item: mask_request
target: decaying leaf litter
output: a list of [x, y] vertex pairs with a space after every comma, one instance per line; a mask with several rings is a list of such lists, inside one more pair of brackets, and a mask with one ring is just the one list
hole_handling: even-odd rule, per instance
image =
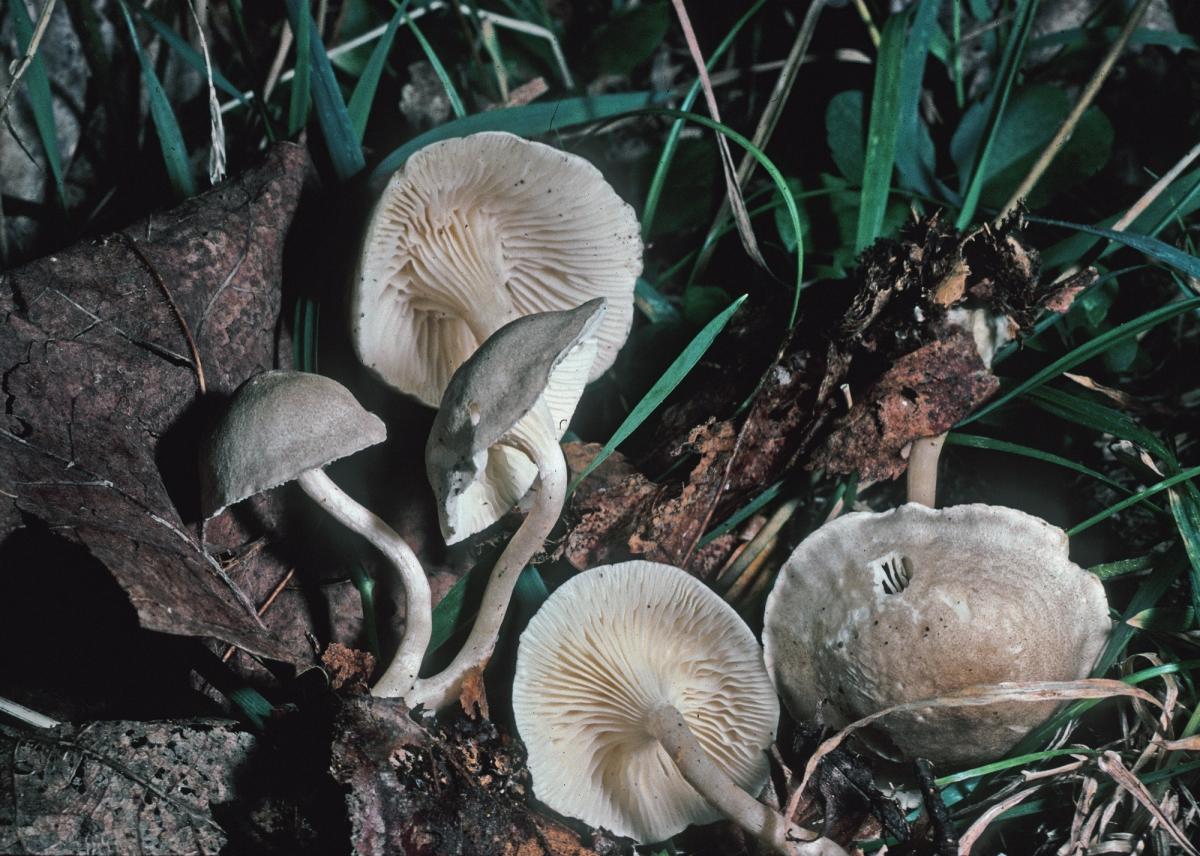
[[[3, 171], [3, 462], [4, 710], [25, 724], [5, 728], [1, 835], [11, 851], [157, 849], [476, 853], [628, 853], [631, 843], [544, 808], [509, 711], [519, 632], [553, 591], [584, 570], [636, 558], [679, 565], [714, 588], [756, 631], [778, 570], [804, 536], [845, 512], [894, 508], [915, 442], [946, 437], [937, 502], [1016, 506], [1071, 531], [1071, 556], [1104, 582], [1115, 625], [1090, 680], [1023, 682], [904, 702], [911, 709], [963, 711], [999, 701], [1067, 703], [1058, 716], [994, 760], [969, 768], [885, 760], [868, 751], [888, 715], [833, 735], [826, 721], [781, 720], [762, 804], [861, 852], [1191, 852], [1198, 831], [1194, 614], [1200, 599], [1200, 496], [1193, 487], [1197, 263], [1187, 230], [1198, 182], [1194, 158], [1195, 11], [1183, 3], [918, 3], [758, 3], [709, 15], [686, 3], [508, 4], [503, 12], [422, 4], [290, 3], [280, 11], [61, 2], [10, 8], [0, 30], [17, 84], [4, 98]], [[388, 426], [389, 441], [329, 471], [416, 551], [436, 602], [425, 675], [444, 669], [465, 638], [488, 575], [529, 505], [461, 546], [444, 546], [422, 458], [433, 415], [381, 385], [357, 363], [343, 318], [367, 214], [388, 174], [430, 143], [481, 131], [531, 136], [597, 164], [640, 221], [645, 242], [631, 339], [585, 395], [562, 448], [569, 494], [560, 520], [518, 579], [488, 671], [466, 670], [461, 700], [434, 719], [409, 718], [402, 702], [365, 696], [401, 639], [407, 595], [380, 557], [285, 488], [200, 524], [196, 453], [238, 384], [268, 368], [317, 370], [340, 381]], [[737, 853], [756, 844], [723, 824], [685, 831], [647, 852]], [[223, 154], [234, 177], [172, 208], [172, 195], [190, 195]], [[901, 594], [912, 572], [898, 557], [880, 564], [883, 587]], [[712, 119], [689, 113], [701, 92]]]

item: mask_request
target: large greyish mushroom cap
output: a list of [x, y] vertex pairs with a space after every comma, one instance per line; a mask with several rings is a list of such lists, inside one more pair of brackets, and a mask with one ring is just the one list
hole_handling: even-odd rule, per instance
[[596, 332], [607, 315], [605, 299], [596, 299], [570, 310], [535, 314], [513, 320], [493, 335], [453, 374], [430, 432], [426, 450], [427, 473], [436, 496], [443, 532], [449, 544], [485, 528], [505, 514], [529, 489], [538, 472], [526, 453], [501, 441], [535, 416], [534, 407], [543, 401], [554, 424], [543, 431], [531, 424], [524, 433], [551, 434], [548, 442], [555, 442], [565, 431], [587, 381], [588, 369], [596, 353]]
[[[826, 524], [802, 542], [783, 567], [767, 603], [763, 636], [767, 666], [788, 710], [801, 722], [820, 718], [836, 727], [896, 704], [936, 697], [964, 687], [1011, 681], [1062, 681], [1085, 677], [1096, 662], [1111, 629], [1104, 589], [1098, 578], [1069, 561], [1067, 534], [1045, 521], [1015, 509], [978, 504], [935, 510], [916, 503], [882, 513], [852, 513]], [[882, 752], [955, 764], [981, 761], [1003, 754], [1054, 710], [1055, 704], [1013, 702], [979, 707], [942, 708], [895, 714], [879, 721], [875, 744]]]
[[214, 430], [201, 457], [202, 510], [206, 518], [243, 499], [296, 478], [305, 471], [323, 466], [387, 439], [385, 426], [379, 418], [365, 410], [342, 384], [325, 376], [291, 371], [270, 371], [251, 378], [235, 392], [226, 412]]
[[639, 560], [592, 569], [569, 580], [548, 599], [521, 635], [513, 691], [515, 723], [527, 748], [535, 795], [554, 810], [644, 842], [663, 840], [688, 826], [721, 818], [684, 779], [660, 743], [647, 734], [646, 716], [663, 705], [674, 705], [709, 756], [745, 790], [755, 795], [768, 778], [765, 751], [773, 741], [779, 709], [755, 636], [729, 605], [695, 578], [674, 567]]
[[595, 379], [611, 365], [632, 323], [634, 285], [642, 270], [642, 246], [636, 214], [616, 194], [594, 166], [582, 158], [505, 133], [487, 132], [434, 143], [414, 154], [390, 180], [373, 213], [361, 257], [352, 303], [353, 340], [360, 360], [392, 386], [436, 407], [452, 373], [495, 329], [522, 315], [574, 307], [599, 296], [608, 298], [612, 307], [598, 333], [598, 357], [588, 379]]

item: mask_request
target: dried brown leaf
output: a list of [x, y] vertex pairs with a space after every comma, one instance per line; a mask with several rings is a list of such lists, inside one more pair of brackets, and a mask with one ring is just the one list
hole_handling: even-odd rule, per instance
[[[0, 297], [0, 376], [7, 405], [0, 419], [0, 538], [19, 525], [23, 514], [40, 518], [59, 534], [84, 544], [111, 572], [129, 596], [144, 627], [168, 633], [216, 637], [268, 658], [291, 660], [307, 657], [267, 632], [250, 602], [203, 549], [184, 521], [197, 519], [193, 457], [208, 409], [250, 375], [274, 366], [283, 244], [306, 175], [307, 158], [302, 148], [284, 144], [271, 149], [263, 165], [212, 191], [129, 228], [121, 237], [85, 242], [2, 275]], [[185, 326], [197, 343], [212, 396], [200, 401]]]

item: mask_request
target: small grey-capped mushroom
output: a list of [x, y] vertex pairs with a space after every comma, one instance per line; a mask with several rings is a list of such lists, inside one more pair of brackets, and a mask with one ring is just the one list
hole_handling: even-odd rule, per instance
[[407, 698], [409, 705], [440, 709], [456, 700], [467, 672], [484, 667], [493, 652], [500, 627], [519, 574], [544, 543], [559, 516], [566, 495], [567, 467], [559, 442], [582, 393], [597, 352], [597, 332], [606, 313], [607, 303], [602, 297], [569, 310], [527, 316], [514, 320], [493, 334], [452, 376], [432, 427], [426, 449], [427, 472], [436, 497], [441, 527], [447, 543], [454, 543], [489, 526], [507, 512], [524, 493], [495, 478], [495, 471], [519, 457], [532, 466], [537, 474], [530, 510], [494, 566], [473, 628], [458, 655], [440, 674], [419, 680]]
[[572, 308], [600, 296], [609, 300], [609, 311], [596, 332], [598, 354], [589, 376], [593, 380], [609, 368], [632, 326], [634, 284], [642, 269], [642, 244], [637, 215], [615, 192], [596, 167], [583, 158], [504, 132], [484, 132], [431, 144], [413, 154], [390, 179], [370, 218], [352, 298], [352, 338], [359, 358], [388, 384], [428, 405], [437, 407], [452, 373], [497, 329], [523, 315]]
[[[837, 728], [891, 706], [933, 698], [970, 687], [1017, 681], [1070, 681], [1088, 676], [1112, 631], [1101, 580], [1069, 561], [1067, 533], [1039, 518], [1011, 508], [974, 504], [936, 510], [914, 502], [883, 513], [852, 513], [828, 522], [802, 542], [783, 566], [767, 602], [763, 635], [767, 667], [787, 709], [800, 721], [818, 720]], [[921, 758], [949, 765], [977, 764], [1004, 754], [1053, 713], [1057, 703], [1012, 701], [978, 706], [940, 707], [893, 713], [859, 733], [860, 739], [884, 757]]]
[[514, 720], [527, 749], [535, 796], [554, 810], [643, 843], [665, 840], [688, 826], [728, 818], [776, 852], [798, 856], [845, 856], [841, 846], [793, 823], [752, 797], [768, 782], [766, 751], [773, 742], [780, 709], [753, 633], [729, 605], [697, 579], [675, 567], [643, 560], [593, 568], [572, 578], [552, 594], [521, 634], [513, 691]]
[[390, 687], [410, 686], [415, 680], [431, 634], [431, 593], [418, 559], [393, 529], [339, 488], [321, 468], [332, 462], [384, 441], [387, 429], [379, 418], [363, 409], [344, 385], [324, 376], [292, 371], [270, 371], [251, 378], [236, 391], [224, 415], [214, 429], [201, 456], [202, 510], [207, 520], [233, 504], [294, 479], [307, 494], [346, 527], [363, 536], [389, 560], [401, 578], [406, 596], [405, 632], [394, 659], [380, 679]]

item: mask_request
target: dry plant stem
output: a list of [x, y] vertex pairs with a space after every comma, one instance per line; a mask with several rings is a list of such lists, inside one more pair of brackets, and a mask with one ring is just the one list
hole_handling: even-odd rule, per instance
[[544, 418], [536, 421], [545, 423], [541, 435], [521, 444], [522, 451], [529, 455], [537, 467], [539, 475], [535, 483], [532, 509], [508, 543], [493, 569], [483, 596], [476, 620], [467, 639], [453, 661], [439, 674], [419, 680], [405, 699], [411, 708], [421, 704], [428, 710], [439, 710], [457, 702], [465, 676], [471, 671], [485, 666], [493, 653], [501, 626], [519, 576], [532, 557], [540, 550], [558, 519], [565, 499], [568, 477], [566, 462], [554, 433], [552, 420], [547, 411]]
[[[756, 128], [752, 141], [760, 150], [765, 148], [777, 125], [794, 84], [799, 68], [805, 61], [818, 18], [827, 0], [814, 0], [806, 12], [802, 24]], [[711, 224], [703, 246], [695, 264], [697, 275], [705, 269], [716, 246], [715, 236], [729, 211], [728, 199], [723, 199]], [[737, 179], [740, 187], [744, 187], [758, 163], [749, 152], [745, 152], [737, 170]]]
[[710, 805], [775, 852], [789, 856], [846, 856], [846, 851], [834, 842], [796, 824], [789, 823], [777, 812], [759, 802], [740, 788], [724, 771], [714, 763], [686, 724], [681, 713], [672, 705], [664, 705], [650, 713], [646, 721], [647, 731], [659, 741], [686, 780]]
[[401, 537], [387, 524], [348, 495], [321, 469], [312, 469], [300, 475], [298, 481], [303, 490], [343, 525], [362, 536], [383, 553], [399, 574], [406, 595], [405, 630], [398, 649], [391, 663], [371, 691], [375, 696], [403, 696], [414, 683], [430, 639], [432, 626], [430, 587], [418, 559]]
[[1000, 224], [1034, 188], [1054, 159], [1070, 139], [1084, 113], [1092, 103], [1148, 8], [1152, 0], [1140, 0], [1125, 25], [1080, 95], [1078, 100], [1058, 131], [1007, 202], [996, 219], [995, 224]]
[[933, 437], [921, 438], [913, 442], [908, 461], [907, 474], [907, 501], [923, 504], [931, 508], [936, 507], [936, 495], [939, 459], [947, 434], [943, 433]]
[[60, 722], [6, 698], [0, 696], [0, 714], [6, 714], [30, 726], [45, 729], [54, 728], [61, 724]]
[[36, 21], [30, 41], [22, 57], [10, 70], [11, 77], [2, 102], [0, 102], [0, 120], [5, 117], [13, 95], [21, 79], [28, 69], [36, 55], [39, 45], [43, 38], [55, 6], [57, 0], [46, 0]]
[[1141, 197], [1110, 227], [1112, 231], [1124, 231], [1153, 201], [1159, 197], [1166, 188], [1172, 184], [1175, 180], [1200, 154], [1200, 143], [1197, 143], [1166, 173]]

